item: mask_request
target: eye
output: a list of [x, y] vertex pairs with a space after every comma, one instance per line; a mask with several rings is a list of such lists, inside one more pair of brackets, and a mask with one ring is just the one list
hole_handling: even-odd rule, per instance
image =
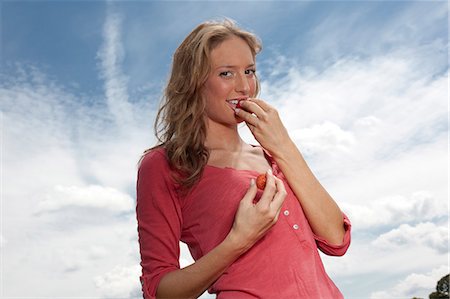
[[230, 71], [223, 71], [225, 72], [221, 72], [219, 75], [219, 76], [224, 77], [232, 77], [233, 75], [234, 74]]
[[246, 75], [254, 75], [256, 73], [256, 69], [247, 69], [245, 72]]

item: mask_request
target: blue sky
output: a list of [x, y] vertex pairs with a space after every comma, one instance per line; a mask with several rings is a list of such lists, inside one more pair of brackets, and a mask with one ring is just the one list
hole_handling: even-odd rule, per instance
[[[261, 55], [261, 60], [269, 60], [273, 53], [282, 53], [306, 66], [325, 67], [340, 55], [362, 57], [391, 50], [400, 44], [406, 46], [426, 42], [442, 35], [446, 25], [445, 17], [432, 24], [424, 17], [414, 16], [414, 26], [423, 30], [419, 36], [410, 36], [418, 33], [408, 24], [403, 26], [397, 22], [396, 17], [410, 13], [411, 2], [354, 1], [344, 2], [302, 2], [290, 1], [281, 3], [266, 1], [257, 2], [157, 1], [148, 2], [132, 1], [118, 1], [109, 6], [114, 10], [123, 13], [123, 25], [126, 31], [122, 38], [126, 52], [122, 66], [125, 73], [134, 79], [129, 83], [131, 91], [149, 83], [151, 77], [153, 84], [163, 83], [170, 66], [170, 55], [190, 29], [203, 20], [225, 16], [235, 19], [242, 25], [257, 33], [264, 42], [265, 48]], [[3, 5], [2, 27], [3, 31], [2, 65], [15, 61], [30, 62], [47, 67], [49, 74], [62, 81], [79, 86], [81, 90], [101, 94], [101, 80], [98, 75], [96, 52], [101, 44], [102, 26], [108, 5], [101, 1], [6, 1]], [[444, 3], [415, 2], [415, 11], [420, 12], [431, 6], [445, 8]], [[323, 43], [332, 43], [317, 50], [318, 35]], [[387, 34], [398, 34], [395, 40], [385, 38]], [[334, 29], [329, 36], [324, 35], [330, 28]], [[190, 18], [182, 18], [184, 13]]]
[[[353, 243], [346, 256], [339, 258], [324, 257], [326, 269], [347, 298], [398, 298], [427, 297], [440, 277], [448, 272], [448, 9], [446, 1], [240, 1], [234, 2], [214, 1], [2, 1], [1, 6], [1, 76], [0, 89], [2, 169], [1, 224], [2, 275], [1, 292], [4, 298], [17, 296], [123, 298], [139, 297], [139, 260], [134, 212], [136, 164], [142, 151], [155, 143], [152, 127], [162, 88], [170, 70], [171, 55], [183, 38], [201, 21], [228, 16], [263, 39], [263, 52], [257, 56], [258, 71], [262, 84], [261, 97], [277, 107], [290, 134], [305, 156], [313, 170], [353, 222]], [[183, 266], [193, 261], [184, 247], [180, 258]], [[241, 126], [241, 134], [249, 142], [255, 142], [247, 129]]]

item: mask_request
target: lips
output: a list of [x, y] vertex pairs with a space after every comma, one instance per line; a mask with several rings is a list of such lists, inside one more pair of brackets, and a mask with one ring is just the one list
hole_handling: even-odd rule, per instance
[[247, 99], [248, 98], [234, 98], [236, 99], [231, 99], [227, 100], [227, 102], [232, 109], [235, 110], [236, 108], [240, 108], [240, 102]]

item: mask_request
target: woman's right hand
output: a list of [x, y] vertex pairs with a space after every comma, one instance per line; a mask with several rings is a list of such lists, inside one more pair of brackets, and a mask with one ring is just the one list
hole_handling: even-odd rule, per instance
[[240, 203], [236, 213], [234, 223], [229, 235], [236, 243], [236, 245], [245, 251], [252, 247], [260, 238], [264, 236], [269, 229], [277, 222], [281, 208], [287, 194], [283, 181], [273, 175], [269, 168], [266, 175], [267, 179], [264, 191], [259, 201], [255, 204], [253, 201], [257, 193], [257, 189], [254, 178], [252, 179], [250, 187]]

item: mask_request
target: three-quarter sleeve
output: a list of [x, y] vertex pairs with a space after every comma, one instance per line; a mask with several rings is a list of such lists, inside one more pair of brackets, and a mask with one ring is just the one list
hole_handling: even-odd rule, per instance
[[324, 253], [331, 256], [343, 256], [346, 252], [349, 246], [350, 246], [351, 236], [351, 223], [347, 216], [343, 214], [344, 227], [345, 231], [344, 237], [342, 243], [338, 245], [331, 244], [326, 241], [325, 239], [318, 236], [314, 234], [314, 237], [316, 241], [316, 243], [319, 249]]
[[170, 170], [164, 154], [157, 150], [149, 153], [143, 158], [139, 167], [137, 181], [137, 201], [136, 210], [141, 260], [142, 272], [141, 281], [143, 294], [145, 299], [155, 298], [158, 285], [162, 277], [169, 272], [180, 269], [179, 260], [180, 252], [179, 243], [181, 236], [182, 214], [174, 185], [170, 174]]

